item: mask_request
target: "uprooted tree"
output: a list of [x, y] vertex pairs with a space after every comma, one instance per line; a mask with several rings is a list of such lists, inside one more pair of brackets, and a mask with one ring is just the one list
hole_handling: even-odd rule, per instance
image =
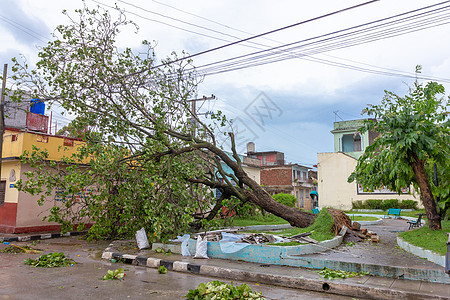
[[[448, 170], [448, 158], [450, 154], [450, 134], [448, 114], [448, 99], [443, 96], [445, 91], [443, 86], [435, 82], [429, 82], [425, 85], [416, 81], [408, 94], [402, 97], [387, 91], [380, 105], [372, 105], [366, 108], [363, 112], [378, 119], [376, 120], [370, 119], [365, 121], [365, 126], [359, 130], [363, 132], [371, 130], [380, 133], [372, 145], [368, 146], [363, 154], [358, 160], [356, 169], [348, 179], [349, 182], [356, 181], [365, 187], [374, 190], [384, 186], [399, 193], [412, 184], [419, 188], [422, 201], [425, 208], [430, 229], [435, 230], [441, 229], [441, 218], [438, 213], [436, 200], [434, 196], [427, 171], [427, 164], [436, 163], [441, 171]], [[439, 205], [443, 211], [448, 207], [448, 174], [445, 174], [440, 186], [434, 186], [436, 194], [442, 197]], [[420, 66], [416, 71], [420, 72]]]
[[[196, 97], [197, 86], [200, 81], [189, 58], [173, 56], [158, 63], [151, 44], [144, 41], [138, 55], [128, 48], [121, 51], [115, 46], [115, 40], [122, 26], [137, 26], [132, 22], [126, 20], [123, 13], [117, 9], [119, 17], [115, 22], [107, 11], [85, 9], [77, 10], [80, 19], [71, 19], [71, 25], [58, 26], [54, 34], [54, 40], [41, 50], [36, 68], [30, 71], [24, 63], [15, 60], [15, 90], [30, 90], [35, 98], [44, 99], [49, 103], [59, 103], [67, 112], [77, 116], [72, 125], [80, 132], [84, 132], [85, 145], [77, 155], [66, 159], [66, 167], [47, 161], [46, 154], [37, 149], [23, 158], [39, 169], [29, 175], [30, 180], [21, 183], [20, 188], [25, 191], [42, 194], [43, 199], [52, 195], [52, 190], [59, 185], [64, 185], [61, 194], [66, 205], [67, 218], [72, 212], [75, 204], [83, 217], [90, 217], [97, 223], [100, 217], [106, 222], [119, 222], [108, 226], [124, 226], [133, 223], [134, 229], [146, 223], [154, 234], [159, 236], [174, 226], [180, 227], [175, 232], [180, 232], [186, 226], [173, 224], [189, 224], [195, 216], [210, 221], [220, 210], [224, 199], [234, 196], [243, 203], [249, 202], [286, 220], [294, 226], [307, 227], [314, 221], [314, 215], [291, 207], [285, 206], [276, 201], [256, 182], [250, 178], [242, 168], [242, 162], [236, 150], [233, 132], [225, 133], [231, 141], [230, 155], [219, 147], [216, 138], [228, 122], [220, 112], [211, 115], [210, 119], [202, 120], [192, 111], [189, 100]], [[82, 192], [91, 185], [96, 190], [75, 203], [70, 195]], [[63, 223], [60, 207], [52, 211], [51, 219]], [[211, 189], [219, 189], [222, 193], [219, 200], [211, 196]], [[226, 164], [233, 172], [228, 173], [221, 167]], [[99, 236], [107, 226], [99, 227]], [[49, 168], [40, 167], [45, 160]], [[121, 220], [121, 215], [131, 216], [125, 220]], [[85, 162], [89, 167], [83, 166], [78, 163]], [[15, 99], [20, 102], [20, 92]], [[66, 219], [69, 224], [76, 219]], [[111, 206], [118, 206], [115, 211]]]

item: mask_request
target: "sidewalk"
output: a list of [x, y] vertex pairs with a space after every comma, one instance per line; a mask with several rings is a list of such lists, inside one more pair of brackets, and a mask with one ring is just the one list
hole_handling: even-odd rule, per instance
[[[376, 232], [380, 237], [380, 243], [376, 244], [364, 242], [351, 246], [344, 243], [335, 249], [321, 253], [305, 255], [298, 257], [308, 268], [264, 264], [214, 258], [204, 260], [173, 254], [167, 255], [148, 250], [139, 251], [128, 247], [126, 242], [122, 241], [113, 242], [103, 253], [103, 259], [121, 259], [132, 264], [156, 268], [163, 265], [170, 270], [185, 272], [220, 278], [224, 280], [236, 280], [276, 285], [286, 287], [348, 296], [365, 299], [450, 299], [450, 278], [444, 271], [443, 267], [415, 256], [398, 248], [396, 242], [396, 237], [399, 232], [407, 230], [408, 226], [406, 220], [394, 219], [386, 219], [382, 224], [366, 226], [369, 230]], [[362, 276], [345, 279], [325, 280], [313, 268], [318, 269], [328, 265], [331, 269], [352, 271], [369, 270], [371, 274], [387, 273], [394, 274], [394, 278], [375, 276]], [[408, 276], [419, 280], [408, 280]]]
[[[115, 241], [103, 253], [102, 258], [121, 260], [126, 263], [147, 267], [156, 268], [163, 265], [170, 271], [176, 271], [220, 278], [224, 280], [252, 282], [332, 294], [343, 295], [364, 299], [450, 299], [450, 285], [446, 284], [371, 276], [364, 276], [345, 279], [325, 280], [314, 270], [286, 266], [268, 265], [212, 258], [208, 259], [195, 259], [191, 257], [184, 257], [178, 254], [169, 255], [148, 250], [138, 251], [131, 249], [119, 250], [124, 249], [123, 242]], [[128, 254], [133, 252], [137, 254]]]
[[[384, 224], [367, 226], [371, 230], [377, 232], [382, 240], [378, 244], [364, 243], [357, 243], [351, 246], [344, 243], [335, 249], [318, 254], [302, 255], [299, 259], [310, 263], [319, 262], [328, 266], [333, 266], [338, 270], [366, 270], [369, 265], [374, 271], [384, 269], [406, 271], [412, 274], [422, 274], [426, 280], [412, 280], [402, 279], [401, 275], [394, 278], [375, 276], [362, 276], [345, 279], [325, 280], [314, 269], [288, 266], [271, 265], [213, 258], [207, 259], [195, 259], [191, 257], [184, 257], [178, 254], [169, 254], [157, 253], [151, 250], [136, 250], [136, 241], [115, 241], [102, 252], [102, 259], [122, 259], [123, 262], [145, 267], [157, 268], [163, 265], [169, 270], [214, 277], [224, 280], [252, 282], [332, 294], [343, 295], [363, 299], [450, 299], [450, 277], [444, 273], [443, 267], [419, 258], [396, 247], [395, 239], [399, 231], [405, 230], [406, 220], [385, 220]], [[60, 237], [61, 233], [33, 233], [29, 234], [0, 234], [0, 241], [26, 241]], [[429, 282], [434, 274], [439, 274], [445, 283]], [[73, 232], [64, 236], [74, 236], [84, 233]], [[315, 268], [319, 268], [318, 263]]]

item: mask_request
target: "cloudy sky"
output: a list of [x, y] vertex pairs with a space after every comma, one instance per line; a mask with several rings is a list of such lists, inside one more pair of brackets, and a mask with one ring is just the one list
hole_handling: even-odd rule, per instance
[[[320, 1], [230, 0], [203, 1], [123, 0], [85, 0], [87, 6], [108, 8], [116, 3], [140, 28], [138, 33], [124, 31], [118, 40], [119, 46], [138, 49], [142, 40], [156, 41], [156, 55], [162, 59], [173, 51], [194, 54], [294, 24], [298, 25], [194, 57], [194, 63], [205, 76], [199, 88], [199, 97], [214, 94], [217, 99], [198, 104], [200, 113], [221, 110], [234, 121], [234, 126], [238, 133], [239, 150], [244, 153], [246, 141], [255, 141], [257, 151], [275, 150], [284, 152], [286, 161], [311, 166], [317, 162], [317, 152], [333, 152], [332, 122], [362, 118], [361, 111], [368, 104], [380, 103], [385, 89], [403, 95], [414, 80], [414, 70], [417, 63], [423, 66], [422, 77], [442, 82], [450, 92], [450, 1], [411, 0], [347, 1], [325, 0]], [[61, 12], [64, 8], [70, 12], [83, 5], [81, 0], [1, 0], [0, 21], [0, 62], [11, 64], [11, 57], [24, 55], [30, 64], [36, 63], [38, 50], [48, 42], [55, 27], [69, 22]], [[54, 112], [60, 126], [70, 121]], [[345, 10], [363, 3], [369, 4]], [[213, 68], [201, 67], [213, 63]]]

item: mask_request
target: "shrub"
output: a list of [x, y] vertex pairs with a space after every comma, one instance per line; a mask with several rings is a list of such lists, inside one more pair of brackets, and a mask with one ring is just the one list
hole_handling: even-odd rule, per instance
[[186, 300], [207, 300], [212, 299], [231, 300], [235, 299], [248, 300], [264, 300], [265, 298], [258, 292], [252, 291], [250, 287], [246, 284], [238, 285], [234, 286], [233, 283], [229, 284], [224, 282], [216, 281], [212, 281], [207, 283], [200, 283], [196, 289], [191, 289], [186, 296]]
[[399, 200], [397, 199], [387, 199], [389, 200], [384, 200], [382, 203], [382, 209], [384, 210], [388, 210], [390, 208], [400, 208], [399, 204]]
[[365, 201], [369, 209], [383, 209], [383, 201], [381, 200], [373, 199], [369, 199]]
[[369, 199], [364, 201], [359, 200], [352, 202], [352, 209], [380, 209], [387, 210], [390, 208], [413, 209], [418, 210], [418, 205], [417, 201], [411, 200], [404, 200], [400, 202], [398, 199], [391, 199], [383, 200], [373, 199]]
[[295, 196], [290, 194], [283, 193], [279, 193], [272, 196], [276, 201], [280, 203], [290, 207], [294, 207], [297, 200]]
[[233, 196], [228, 199], [223, 199], [222, 204], [224, 208], [222, 211], [222, 217], [228, 217], [235, 216], [244, 218], [257, 215], [259, 214], [257, 208], [256, 210], [256, 205], [253, 204], [248, 202], [242, 203], [242, 201], [235, 197]]
[[365, 202], [364, 204], [362, 200], [356, 200], [358, 201], [353, 201], [352, 204], [352, 209], [362, 209], [366, 208]]
[[418, 209], [418, 205], [417, 201], [411, 200], [404, 200], [400, 203], [399, 204], [399, 208], [406, 209], [412, 209], [416, 210]]

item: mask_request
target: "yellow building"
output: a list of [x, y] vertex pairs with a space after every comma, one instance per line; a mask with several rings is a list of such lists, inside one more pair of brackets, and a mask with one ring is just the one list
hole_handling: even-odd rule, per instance
[[318, 153], [318, 190], [320, 207], [332, 207], [337, 209], [346, 210], [352, 209], [352, 202], [373, 199], [385, 200], [389, 199], [408, 200], [413, 200], [418, 202], [419, 206], [421, 205], [420, 196], [410, 187], [410, 193], [406, 192], [400, 195], [394, 192], [387, 190], [383, 190], [367, 192], [360, 186], [356, 182], [348, 183], [347, 179], [355, 169], [357, 164], [357, 159], [345, 153], [339, 152], [333, 153]]
[[364, 152], [366, 147], [372, 144], [379, 133], [369, 131], [362, 134], [358, 131], [363, 124], [363, 120], [349, 120], [351, 121], [334, 122], [334, 128], [331, 132], [334, 137], [334, 147], [335, 152], [327, 153], [318, 153], [318, 185], [319, 203], [320, 207], [331, 207], [344, 210], [348, 210], [352, 208], [352, 202], [372, 199], [385, 200], [389, 199], [408, 200], [413, 200], [418, 202], [419, 206], [421, 205], [420, 196], [414, 190], [412, 186], [400, 195], [392, 191], [385, 189], [367, 192], [360, 184], [359, 186], [356, 182], [348, 183], [347, 180], [350, 175], [356, 168], [357, 164], [357, 160]]
[[51, 223], [42, 221], [42, 217], [46, 215], [48, 210], [56, 204], [50, 201], [45, 201], [43, 206], [39, 206], [37, 202], [38, 197], [17, 190], [14, 185], [19, 179], [26, 180], [25, 172], [32, 170], [29, 165], [20, 163], [19, 157], [26, 151], [31, 152], [33, 145], [41, 149], [46, 149], [49, 154], [49, 160], [57, 161], [61, 161], [62, 157], [72, 155], [83, 142], [73, 138], [50, 135], [44, 133], [32, 132], [28, 132], [17, 129], [7, 129], [3, 137], [3, 149], [0, 188], [0, 232], [9, 233], [16, 233], [31, 232], [53, 230], [57, 230], [61, 227], [56, 223]]

